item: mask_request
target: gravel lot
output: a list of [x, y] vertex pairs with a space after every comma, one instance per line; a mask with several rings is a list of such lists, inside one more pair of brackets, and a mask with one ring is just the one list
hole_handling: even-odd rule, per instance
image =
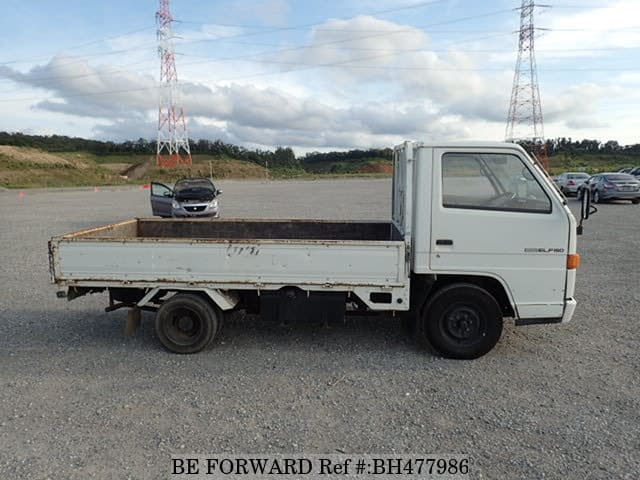
[[[183, 452], [290, 453], [446, 453], [469, 453], [474, 478], [637, 478], [640, 467], [640, 264], [640, 207], [626, 203], [602, 205], [579, 240], [583, 261], [577, 284], [578, 309], [572, 324], [556, 326], [507, 327], [499, 345], [487, 356], [471, 362], [444, 360], [418, 350], [400, 331], [398, 319], [353, 319], [327, 329], [305, 324], [286, 329], [249, 319], [228, 325], [211, 350], [190, 357], [165, 353], [155, 338], [149, 313], [135, 338], [123, 337], [125, 311], [104, 314], [106, 295], [96, 295], [71, 302], [56, 299], [49, 281], [46, 242], [50, 236], [135, 216], [149, 216], [148, 191], [104, 188], [100, 191], [27, 191], [23, 199], [14, 191], [0, 192], [2, 255], [0, 309], [0, 478], [159, 478], [168, 472], [170, 454]], [[223, 216], [388, 219], [390, 210], [389, 180], [337, 180], [310, 182], [223, 182]]]

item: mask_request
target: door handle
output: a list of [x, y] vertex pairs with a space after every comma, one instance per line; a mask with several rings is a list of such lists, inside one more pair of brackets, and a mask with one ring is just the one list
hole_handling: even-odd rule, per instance
[[453, 240], [449, 239], [437, 239], [436, 241], [436, 245], [451, 246], [453, 245]]

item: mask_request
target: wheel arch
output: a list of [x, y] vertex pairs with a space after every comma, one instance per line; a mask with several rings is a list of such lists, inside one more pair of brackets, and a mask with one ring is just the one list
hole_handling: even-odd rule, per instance
[[229, 311], [236, 307], [240, 300], [239, 296], [234, 292], [217, 289], [192, 287], [194, 288], [165, 288], [157, 287], [148, 291], [146, 295], [136, 303], [137, 307], [143, 307], [150, 302], [158, 295], [163, 295], [167, 293], [188, 293], [200, 295], [212, 303], [216, 307], [223, 311]]
[[512, 317], [517, 318], [517, 309], [509, 290], [502, 279], [493, 276], [481, 274], [435, 274], [431, 275], [414, 275], [412, 279], [412, 296], [415, 292], [417, 298], [412, 298], [412, 305], [419, 308], [418, 314], [421, 314], [423, 309], [430, 298], [438, 291], [447, 286], [458, 283], [463, 283], [475, 285], [487, 291], [490, 295], [494, 297], [498, 304], [504, 317]]

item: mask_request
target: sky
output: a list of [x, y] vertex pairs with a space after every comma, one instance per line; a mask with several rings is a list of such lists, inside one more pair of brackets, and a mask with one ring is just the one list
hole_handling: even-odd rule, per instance
[[[251, 148], [293, 147], [297, 153], [343, 149], [389, 147], [406, 140], [426, 141], [461, 140], [503, 141], [517, 55], [520, 0], [340, 0], [171, 0], [179, 88], [191, 138], [217, 139]], [[0, 131], [46, 135], [57, 134], [117, 141], [156, 137], [160, 71], [155, 22], [158, 0], [112, 0], [106, 3], [81, 0], [4, 0], [0, 28]], [[589, 138], [631, 144], [640, 143], [637, 121], [640, 93], [640, 0], [549, 0], [535, 10], [535, 46], [545, 137]], [[519, 126], [516, 135], [526, 137], [532, 130]]]

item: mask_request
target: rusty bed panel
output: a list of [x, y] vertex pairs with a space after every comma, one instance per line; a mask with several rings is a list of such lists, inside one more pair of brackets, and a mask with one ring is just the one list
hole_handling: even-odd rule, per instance
[[171, 219], [137, 219], [90, 229], [66, 235], [62, 238], [75, 240], [90, 239], [120, 239], [125, 240], [135, 238], [214, 240], [247, 240], [251, 239], [280, 240], [385, 241], [398, 241], [402, 239], [396, 227], [390, 222], [368, 222], [364, 221], [346, 222], [311, 220], [257, 220], [231, 219], [227, 220]]
[[140, 236], [144, 237], [167, 238], [193, 238], [232, 239], [236, 240], [247, 239], [317, 240], [357, 240], [386, 241], [393, 240], [395, 227], [391, 223], [385, 222], [336, 222], [296, 220], [274, 221], [250, 220], [183, 221], [140, 220], [139, 225]]
[[138, 218], [117, 223], [88, 229], [64, 235], [60, 238], [67, 240], [86, 238], [134, 238], [138, 236], [138, 227], [139, 223]]

